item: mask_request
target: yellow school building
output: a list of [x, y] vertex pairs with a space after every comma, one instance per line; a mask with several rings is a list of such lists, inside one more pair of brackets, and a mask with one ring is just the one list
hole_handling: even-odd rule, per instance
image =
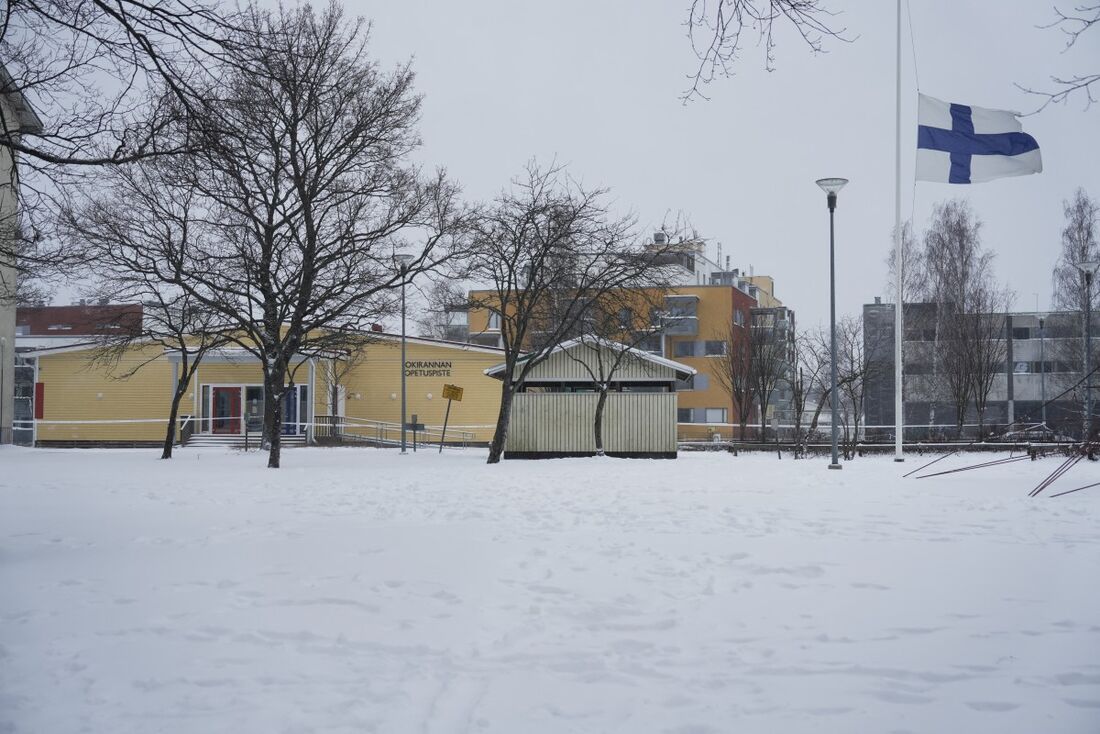
[[[405, 374], [408, 421], [423, 424], [429, 440], [438, 442], [448, 406], [442, 391], [446, 384], [463, 388], [462, 400], [451, 402], [446, 443], [486, 443], [491, 437], [499, 405], [500, 383], [484, 373], [504, 359], [499, 348], [407, 336], [404, 365], [401, 359], [401, 336], [376, 332], [359, 352], [349, 355], [301, 358], [293, 363], [293, 387], [284, 400], [282, 435], [286, 444], [331, 442], [389, 444], [399, 441], [401, 414], [401, 380]], [[93, 343], [52, 345], [40, 338], [34, 345], [20, 347], [17, 359], [17, 390], [27, 401], [20, 426], [23, 442], [41, 446], [153, 446], [164, 440], [180, 355], [157, 345], [135, 347], [109, 368], [95, 362], [96, 347]], [[261, 367], [253, 355], [241, 348], [226, 347], [203, 358], [180, 406], [176, 437], [185, 443], [257, 441], [262, 431], [264, 403]]]

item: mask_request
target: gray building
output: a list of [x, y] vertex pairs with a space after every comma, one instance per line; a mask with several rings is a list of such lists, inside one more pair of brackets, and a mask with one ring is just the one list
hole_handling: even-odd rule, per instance
[[[1013, 312], [986, 316], [996, 328], [995, 367], [984, 418], [987, 433], [1004, 430], [1010, 424], [1045, 423], [1060, 434], [1077, 435], [1081, 429], [1083, 391], [1074, 386], [1082, 379], [1082, 314], [1075, 312]], [[903, 355], [903, 389], [906, 441], [955, 435], [956, 410], [944, 373], [947, 348], [938, 330], [935, 303], [905, 304]], [[877, 363], [867, 383], [864, 411], [868, 438], [892, 438], [895, 417], [894, 390], [894, 304], [876, 301], [863, 307], [865, 357]], [[972, 398], [966, 410], [964, 435], [976, 436], [978, 414]]]
[[[0, 248], [0, 444], [12, 442], [12, 421], [14, 412], [16, 295], [17, 275], [15, 264], [3, 256], [15, 250], [14, 244], [19, 234], [19, 185], [16, 156], [11, 148], [0, 145], [0, 239], [4, 240]], [[21, 93], [17, 91], [0, 92], [0, 109], [8, 135], [42, 132], [42, 123]], [[0, 89], [15, 89], [16, 85], [4, 67], [0, 63]]]

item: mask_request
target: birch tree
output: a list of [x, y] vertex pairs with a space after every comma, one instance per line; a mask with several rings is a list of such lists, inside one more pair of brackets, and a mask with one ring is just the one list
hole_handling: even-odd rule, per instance
[[580, 333], [580, 323], [605, 295], [632, 284], [656, 263], [656, 257], [637, 241], [632, 216], [615, 215], [610, 208], [607, 189], [587, 189], [569, 177], [562, 166], [541, 167], [533, 160], [505, 191], [481, 211], [476, 228], [470, 277], [488, 285], [486, 295], [470, 302], [471, 308], [489, 311], [498, 316], [504, 357], [500, 407], [487, 461], [491, 464], [499, 462], [503, 454], [514, 396], [534, 367], [544, 361], [557, 345]]

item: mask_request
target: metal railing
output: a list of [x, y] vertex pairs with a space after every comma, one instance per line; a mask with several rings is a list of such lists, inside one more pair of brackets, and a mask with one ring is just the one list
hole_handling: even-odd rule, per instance
[[[401, 445], [401, 424], [396, 422], [379, 421], [341, 416], [317, 415], [313, 428], [313, 435], [317, 440], [330, 441], [336, 443], [368, 443], [387, 446]], [[449, 427], [446, 432], [444, 448], [457, 448], [466, 449], [474, 439], [474, 432]], [[441, 426], [425, 426], [425, 430], [415, 432], [415, 440], [418, 446], [430, 446], [439, 447], [444, 438]], [[408, 446], [413, 447], [414, 432], [409, 430], [407, 434]]]

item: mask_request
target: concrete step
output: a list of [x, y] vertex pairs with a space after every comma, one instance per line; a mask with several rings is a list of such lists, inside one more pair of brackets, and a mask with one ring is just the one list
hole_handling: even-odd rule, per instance
[[[220, 447], [245, 448], [246, 440], [243, 435], [210, 434], [196, 434], [191, 436], [184, 445], [190, 447]], [[305, 435], [283, 435], [280, 443], [282, 447], [296, 447], [306, 445]], [[258, 448], [262, 437], [257, 434], [248, 436], [247, 445], [251, 448]]]

